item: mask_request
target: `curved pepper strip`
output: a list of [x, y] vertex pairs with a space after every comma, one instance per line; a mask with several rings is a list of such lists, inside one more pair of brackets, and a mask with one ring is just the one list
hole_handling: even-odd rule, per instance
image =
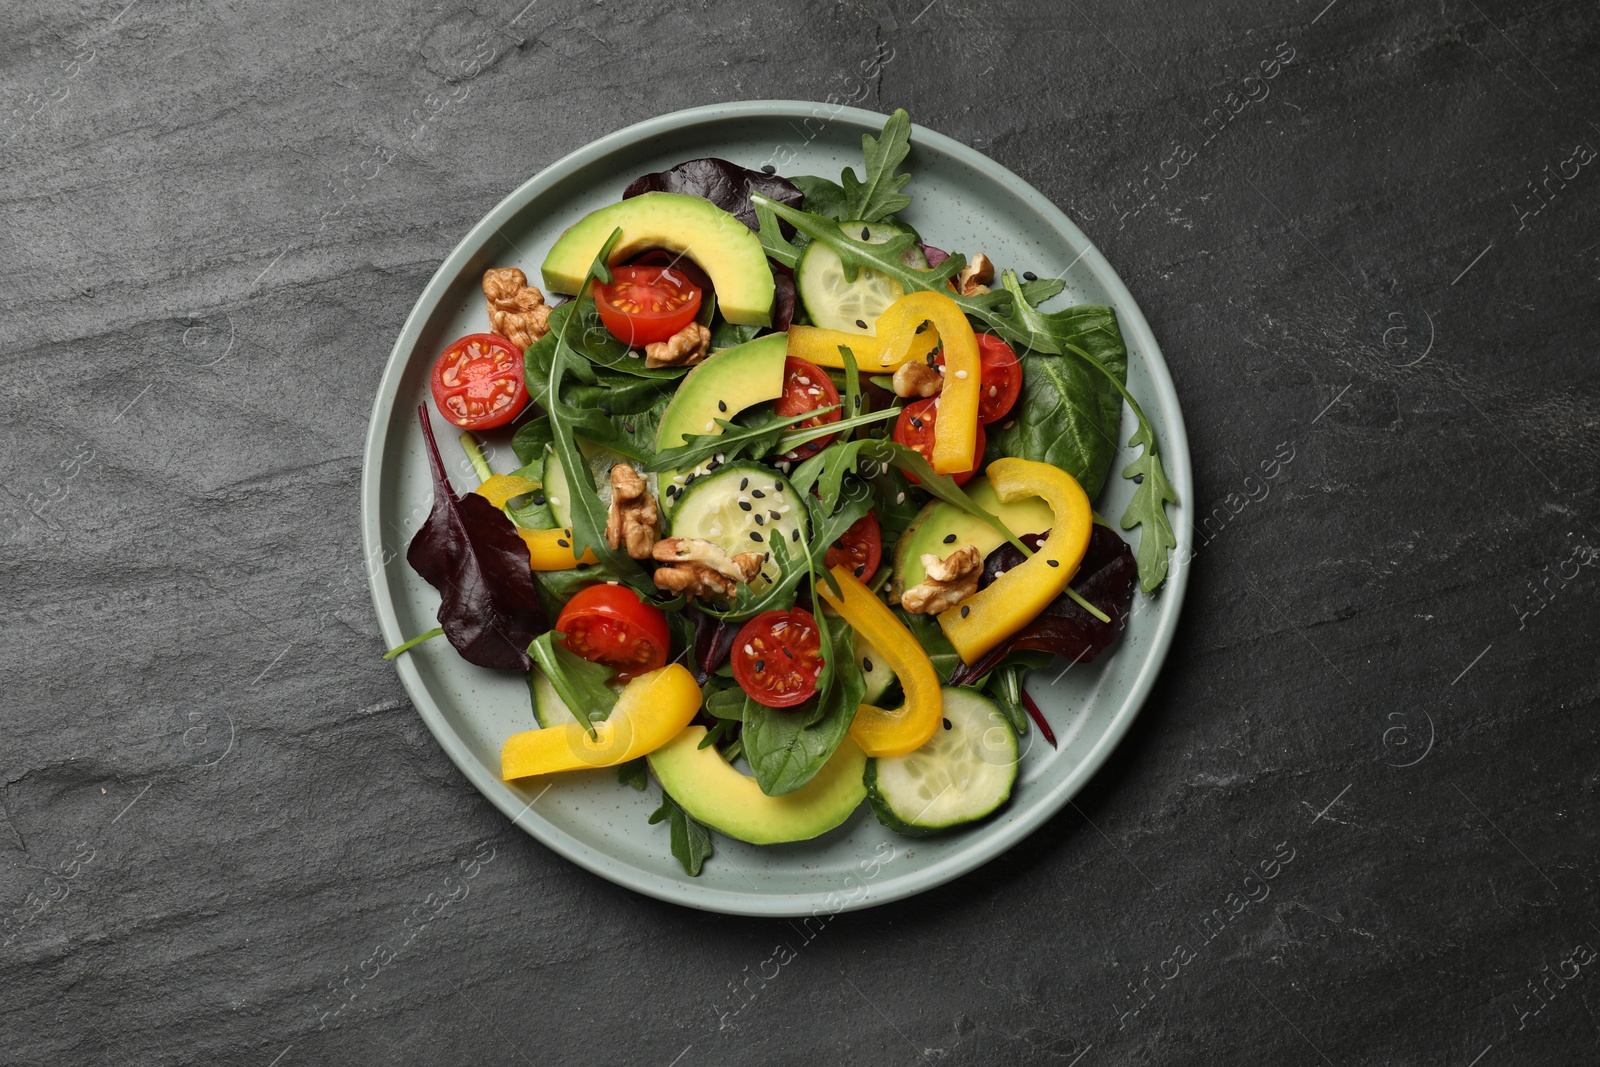
[[526, 544], [529, 551], [531, 571], [555, 571], [572, 569], [581, 563], [592, 564], [598, 561], [591, 548], [586, 548], [582, 559], [574, 556], [571, 545], [572, 532], [567, 529], [533, 530], [519, 527], [516, 531]]
[[893, 302], [877, 319], [876, 335], [881, 347], [878, 359], [903, 362], [917, 341], [917, 328], [925, 321], [931, 321], [944, 348], [944, 382], [939, 396], [931, 463], [935, 471], [944, 475], [972, 470], [978, 421], [981, 368], [975, 334], [958, 304], [944, 294], [929, 291], [906, 294]]
[[1048, 463], [1005, 457], [989, 464], [985, 473], [1002, 503], [1030, 496], [1041, 497], [1054, 514], [1050, 535], [1032, 557], [1001, 575], [993, 583], [937, 616], [942, 630], [965, 663], [970, 664], [1031, 621], [1068, 586], [1084, 558], [1091, 536], [1092, 510], [1087, 496], [1074, 476]]
[[474, 492], [488, 500], [497, 508], [504, 509], [511, 499], [538, 490], [541, 486], [541, 482], [516, 474], [494, 474], [485, 480]]
[[634, 678], [623, 690], [609, 718], [593, 724], [596, 736], [591, 737], [580, 722], [514, 734], [502, 746], [502, 778], [508, 780], [547, 773], [615, 766], [654, 751], [673, 739], [688, 725], [701, 705], [701, 691], [689, 670], [678, 663]]
[[938, 676], [925, 650], [882, 600], [873, 595], [849, 569], [841, 565], [831, 569], [843, 596], [836, 598], [826, 582], [817, 582], [816, 591], [863, 638], [872, 645], [900, 679], [906, 702], [898, 709], [883, 709], [867, 704], [860, 704], [850, 730], [850, 736], [869, 756], [888, 757], [904, 755], [923, 746], [937, 730], [942, 716], [942, 695]]
[[905, 363], [923, 359], [938, 346], [938, 333], [934, 330], [925, 330], [915, 336], [915, 340], [908, 350], [890, 362], [883, 357], [883, 346], [877, 337], [811, 326], [795, 325], [788, 330], [787, 356], [804, 359], [820, 367], [845, 369], [839, 346], [849, 347], [862, 374], [891, 374]]

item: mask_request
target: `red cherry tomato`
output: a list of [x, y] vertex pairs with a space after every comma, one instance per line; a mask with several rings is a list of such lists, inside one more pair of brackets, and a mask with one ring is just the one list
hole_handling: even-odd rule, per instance
[[[976, 334], [980, 358], [979, 422], [986, 424], [994, 422], [1004, 417], [1017, 400], [1022, 384], [1022, 372], [1019, 360], [1010, 346], [996, 335]], [[943, 352], [936, 359], [936, 365], [944, 366]]]
[[632, 590], [620, 585], [598, 584], [585, 588], [573, 596], [559, 614], [555, 629], [565, 635], [563, 642], [569, 650], [588, 660], [618, 668], [620, 681], [666, 666], [669, 657], [670, 635], [666, 616], [660, 609], [642, 602]]
[[846, 566], [859, 578], [865, 580], [875, 573], [881, 561], [882, 549], [881, 527], [874, 512], [869, 511], [849, 528], [829, 547], [825, 555], [825, 565], [829, 568], [840, 565]]
[[[831, 412], [795, 424], [794, 429], [807, 429], [838, 421], [841, 417], [839, 393], [827, 374], [814, 364], [796, 357], [786, 357], [783, 392], [775, 402], [775, 412], [780, 416], [793, 416], [823, 407], [833, 407]], [[803, 444], [785, 454], [785, 458], [792, 461], [805, 459], [822, 450], [833, 438], [829, 435]]]
[[469, 430], [485, 430], [505, 425], [517, 416], [528, 403], [522, 352], [507, 339], [493, 334], [472, 334], [461, 338], [448, 347], [436, 362], [431, 375], [431, 391], [440, 414], [453, 424]]
[[654, 266], [620, 266], [612, 269], [613, 283], [594, 285], [594, 297], [599, 315], [606, 328], [618, 339], [634, 347], [667, 340], [694, 320], [701, 307], [702, 290], [690, 281], [685, 272]]
[[735, 680], [751, 698], [768, 707], [785, 708], [801, 704], [816, 693], [817, 678], [823, 667], [819, 635], [814, 617], [802, 608], [769, 611], [756, 616], [744, 625], [735, 638], [730, 659]]
[[[912, 403], [903, 408], [897, 420], [893, 434], [893, 441], [919, 451], [931, 463], [937, 414], [936, 397]], [[976, 428], [973, 466], [967, 471], [949, 475], [958, 486], [964, 484], [978, 473], [986, 446], [986, 433], [981, 422]], [[919, 481], [914, 475], [907, 474], [912, 482]]]

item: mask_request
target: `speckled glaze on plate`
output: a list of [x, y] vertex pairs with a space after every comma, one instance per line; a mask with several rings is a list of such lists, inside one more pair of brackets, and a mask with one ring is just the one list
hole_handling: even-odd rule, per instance
[[[1187, 581], [1193, 490], [1189, 454], [1178, 400], [1155, 339], [1133, 298], [1101, 255], [1063, 213], [1015, 174], [950, 138], [915, 125], [910, 160], [912, 206], [903, 216], [942, 249], [987, 252], [997, 264], [1065, 278], [1069, 287], [1046, 308], [1084, 302], [1111, 304], [1118, 313], [1129, 352], [1129, 386], [1155, 427], [1170, 480], [1181, 500], [1172, 520], [1179, 542], [1168, 581], [1153, 599], [1139, 595], [1125, 637], [1100, 662], [1063, 673], [1035, 672], [1030, 690], [1053, 725], [1061, 747], [1052, 750], [1033, 729], [1023, 740], [1024, 758], [1012, 802], [999, 816], [972, 829], [923, 840], [897, 836], [880, 827], [864, 804], [844, 825], [812, 842], [760, 848], [717, 836], [716, 853], [698, 878], [687, 877], [669, 852], [667, 826], [646, 824], [660, 793], [620, 787], [610, 769], [511, 784], [498, 777], [502, 739], [535, 726], [523, 678], [468, 665], [441, 639], [397, 659], [397, 669], [411, 700], [451, 759], [498, 809], [551, 849], [613, 882], [664, 900], [721, 913], [790, 917], [868, 907], [913, 895], [962, 875], [1010, 848], [1056, 813], [1094, 773], [1128, 729], [1153, 683], [1173, 636]], [[860, 135], [880, 130], [885, 116], [858, 109], [795, 101], [754, 101], [701, 107], [653, 118], [603, 138], [553, 164], [512, 193], [466, 235], [430, 280], [400, 333], [381, 381], [366, 443], [361, 495], [363, 539], [376, 610], [387, 645], [436, 626], [437, 594], [405, 565], [405, 546], [430, 509], [431, 489], [416, 408], [428, 395], [428, 373], [437, 354], [458, 335], [488, 329], [479, 280], [489, 266], [519, 266], [537, 283], [539, 265], [556, 236], [589, 211], [616, 200], [630, 179], [686, 159], [714, 154], [754, 168], [770, 162], [782, 173], [836, 176], [844, 164], [860, 167]], [[1103, 516], [1120, 516], [1133, 487], [1115, 475], [1095, 505]], [[458, 490], [474, 483], [446, 424], [435, 421]], [[501, 447], [497, 469], [510, 469], [509, 450]], [[1132, 432], [1132, 417], [1125, 410], [1122, 441]], [[1130, 456], [1124, 448], [1113, 467], [1118, 472]]]

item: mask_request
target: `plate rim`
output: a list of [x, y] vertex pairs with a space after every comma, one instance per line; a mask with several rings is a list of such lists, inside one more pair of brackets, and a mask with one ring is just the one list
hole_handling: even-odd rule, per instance
[[[608, 881], [659, 900], [716, 913], [764, 918], [831, 914], [881, 905], [925, 892], [965, 875], [1013, 848], [1058, 814], [1106, 762], [1142, 709], [1171, 648], [1186, 592], [1192, 548], [1192, 527], [1179, 520], [1156, 631], [1126, 695], [1099, 740], [1048, 797], [1032, 804], [1024, 816], [931, 865], [885, 881], [865, 884], [859, 897], [844, 900], [840, 890], [769, 893], [698, 887], [662, 877], [594, 847], [540, 817], [496, 774], [490, 774], [448, 722], [413, 663], [403, 656], [396, 664], [407, 697], [448, 757], [475, 788], [518, 827], [560, 855]], [[635, 142], [713, 121], [822, 118], [876, 134], [888, 116], [862, 108], [798, 100], [748, 100], [697, 106], [649, 118], [599, 138], [561, 157], [516, 187], [470, 228], [439, 264], [403, 322], [378, 383], [363, 450], [360, 498], [363, 562], [380, 630], [389, 648], [404, 640], [385, 576], [381, 527], [379, 482], [384, 443], [392, 425], [400, 383], [424, 323], [471, 256], [540, 193], [581, 168]], [[1179, 497], [1175, 518], [1181, 519], [1194, 500], [1191, 460], [1182, 408], [1162, 351], [1138, 303], [1102, 253], [1054, 202], [1004, 165], [950, 137], [913, 122], [911, 139], [989, 176], [1046, 219], [1082, 251], [1078, 258], [1107, 291], [1124, 331], [1146, 363], [1165, 431], [1163, 465]]]

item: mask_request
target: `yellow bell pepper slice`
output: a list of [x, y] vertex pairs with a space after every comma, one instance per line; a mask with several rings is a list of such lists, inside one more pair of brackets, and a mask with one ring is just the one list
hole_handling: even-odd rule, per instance
[[508, 738], [502, 746], [502, 778], [508, 780], [547, 773], [615, 766], [661, 748], [686, 727], [701, 705], [701, 691], [689, 670], [680, 664], [672, 664], [629, 681], [608, 718], [594, 724], [595, 736], [591, 737], [580, 722], [521, 732]]
[[1031, 621], [1069, 585], [1084, 557], [1091, 537], [1092, 507], [1076, 478], [1051, 464], [1008, 457], [989, 463], [986, 474], [1000, 501], [1006, 502], [1032, 496], [1042, 498], [1054, 515], [1050, 534], [1033, 556], [1000, 576], [993, 583], [937, 616], [942, 630], [964, 662], [970, 664]]
[[473, 491], [486, 499], [497, 508], [503, 509], [509, 500], [541, 488], [541, 483], [522, 475], [512, 474], [494, 474]]
[[881, 347], [879, 361], [902, 362], [917, 342], [917, 328], [923, 321], [931, 321], [943, 346], [944, 380], [939, 399], [931, 462], [935, 471], [944, 475], [972, 471], [978, 421], [981, 368], [975, 334], [960, 307], [949, 296], [934, 292], [915, 292], [896, 299], [877, 319], [876, 335]]
[[528, 547], [531, 570], [536, 571], [552, 571], [572, 569], [580, 563], [594, 564], [598, 561], [591, 548], [587, 548], [581, 560], [574, 555], [571, 545], [571, 531], [566, 529], [533, 530], [519, 527], [517, 531]]
[[893, 757], [913, 752], [927, 742], [938, 728], [942, 714], [942, 698], [939, 679], [924, 648], [884, 602], [873, 595], [849, 569], [841, 565], [831, 569], [843, 595], [837, 598], [825, 582], [819, 583], [815, 591], [879, 653], [900, 680], [906, 702], [898, 709], [883, 709], [867, 704], [859, 705], [849, 736], [870, 756]]
[[844, 369], [844, 361], [838, 347], [842, 345], [849, 347], [862, 374], [891, 374], [905, 363], [923, 359], [938, 346], [939, 339], [936, 330], [930, 329], [915, 335], [914, 342], [907, 351], [892, 361], [883, 358], [883, 346], [877, 337], [811, 326], [796, 325], [789, 328], [786, 355], [806, 360], [820, 367]]

